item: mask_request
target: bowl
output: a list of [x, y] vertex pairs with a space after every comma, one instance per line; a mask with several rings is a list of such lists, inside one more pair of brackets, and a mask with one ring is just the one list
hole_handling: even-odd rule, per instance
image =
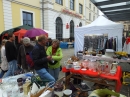
[[92, 56], [96, 56], [96, 53], [92, 53]]
[[81, 84], [82, 86], [86, 85], [86, 83], [82, 82]]
[[68, 96], [72, 94], [72, 90], [68, 89], [67, 89], [63, 91], [64, 95]]
[[97, 54], [97, 56], [101, 57], [103, 55], [101, 54]]
[[86, 71], [87, 69], [86, 68], [82, 68], [81, 70]]
[[66, 69], [71, 69], [73, 66], [73, 64], [67, 64], [65, 65]]
[[74, 66], [74, 70], [80, 70], [81, 68], [81, 66]]
[[73, 62], [73, 65], [78, 65], [78, 62]]

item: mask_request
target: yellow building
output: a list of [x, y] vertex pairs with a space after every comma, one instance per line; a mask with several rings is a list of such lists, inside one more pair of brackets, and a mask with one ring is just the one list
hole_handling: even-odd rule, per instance
[[0, 31], [1, 33], [2, 31], [10, 29], [14, 27], [20, 26], [24, 24], [38, 28], [39, 28], [43, 27], [41, 25], [42, 22], [41, 19], [41, 15], [40, 2], [39, 4], [40, 0], [33, 0], [33, 2], [30, 2], [30, 0], [0, 0], [0, 13], [1, 17], [0, 20], [1, 24]]
[[55, 38], [60, 40], [67, 39], [73, 40], [74, 38], [74, 28], [77, 27], [86, 25], [90, 23], [98, 17], [98, 9], [89, 1], [91, 0], [0, 0], [0, 12], [1, 16], [0, 21], [1, 23], [0, 32], [25, 24], [31, 26], [38, 28], [42, 28], [46, 30], [48, 30], [53, 33], [48, 33], [50, 38], [54, 39], [56, 39]]

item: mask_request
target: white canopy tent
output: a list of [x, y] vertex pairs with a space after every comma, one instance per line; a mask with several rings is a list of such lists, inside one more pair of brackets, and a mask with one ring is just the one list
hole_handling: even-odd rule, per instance
[[83, 51], [84, 41], [84, 35], [87, 34], [95, 34], [93, 35], [98, 34], [108, 34], [108, 38], [114, 37], [118, 37], [117, 45], [118, 47], [118, 51], [122, 51], [122, 37], [123, 27], [124, 29], [123, 24], [117, 23], [114, 22], [109, 20], [103, 16], [99, 16], [97, 19], [90, 24], [86, 26], [75, 28], [74, 37], [75, 35], [75, 56], [78, 51]]

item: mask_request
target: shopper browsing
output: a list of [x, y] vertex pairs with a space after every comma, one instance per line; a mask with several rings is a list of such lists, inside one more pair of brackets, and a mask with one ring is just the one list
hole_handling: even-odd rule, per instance
[[5, 51], [5, 43], [8, 41], [5, 39], [2, 40], [1, 53], [1, 62], [2, 60], [1, 66], [1, 70], [0, 77], [1, 79], [6, 72], [7, 72], [8, 68], [8, 64]]
[[48, 47], [47, 51], [47, 55], [52, 56], [53, 61], [50, 61], [49, 64], [49, 73], [56, 79], [54, 80], [58, 80], [58, 78], [60, 70], [61, 65], [60, 62], [63, 56], [61, 48], [59, 47], [60, 43], [59, 40], [55, 39], [54, 41], [53, 39], [52, 46]]
[[55, 81], [55, 79], [49, 74], [47, 70], [48, 68], [48, 62], [52, 60], [52, 57], [51, 56], [47, 56], [45, 49], [45, 46], [47, 41], [47, 37], [43, 35], [40, 35], [38, 38], [38, 42], [35, 46], [32, 52], [32, 56], [34, 63], [34, 68], [36, 71], [36, 72], [41, 78], [42, 79], [44, 80], [45, 79], [49, 81], [50, 82]]
[[31, 46], [30, 39], [31, 38], [25, 37], [23, 39], [23, 45], [21, 45], [18, 52], [18, 56], [17, 60], [18, 66], [23, 67], [21, 68], [25, 71], [23, 72], [28, 72], [33, 71], [34, 73], [33, 68], [34, 67], [29, 66], [29, 64], [27, 62], [27, 57], [26, 59], [27, 54], [31, 52], [33, 50], [34, 46], [32, 44]]
[[8, 63], [9, 67], [7, 72], [4, 77], [8, 77], [9, 76], [14, 75], [14, 71], [18, 70], [17, 69], [17, 51], [16, 47], [14, 43], [15, 39], [15, 35], [12, 33], [8, 34], [8, 36], [9, 40], [6, 42], [5, 47], [6, 56]]

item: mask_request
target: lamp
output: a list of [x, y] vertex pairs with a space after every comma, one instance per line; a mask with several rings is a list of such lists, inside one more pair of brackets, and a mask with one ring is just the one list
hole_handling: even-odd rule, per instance
[[67, 22], [66, 26], [66, 29], [69, 29], [69, 24]]

